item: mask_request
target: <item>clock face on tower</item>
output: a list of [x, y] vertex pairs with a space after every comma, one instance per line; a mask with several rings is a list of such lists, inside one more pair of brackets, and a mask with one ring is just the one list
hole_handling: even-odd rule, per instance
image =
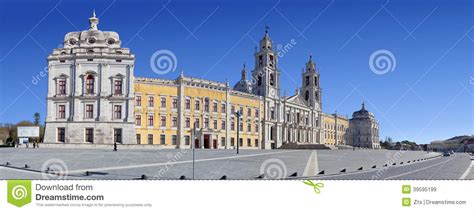
[[273, 88], [269, 88], [269, 96], [271, 97], [275, 97], [275, 89]]

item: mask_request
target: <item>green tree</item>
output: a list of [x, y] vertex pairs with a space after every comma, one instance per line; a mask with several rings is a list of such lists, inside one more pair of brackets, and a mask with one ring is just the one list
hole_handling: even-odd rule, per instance
[[37, 126], [41, 125], [40, 124], [40, 113], [36, 112], [35, 114], [34, 112], [34, 124]]

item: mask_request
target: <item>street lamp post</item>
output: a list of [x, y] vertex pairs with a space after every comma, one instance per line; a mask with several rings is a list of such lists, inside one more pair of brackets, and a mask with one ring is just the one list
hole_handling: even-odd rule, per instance
[[191, 133], [192, 135], [191, 141], [192, 151], [192, 162], [193, 160], [192, 167], [192, 178], [194, 181], [195, 177], [195, 146], [196, 132], [197, 128], [196, 127], [196, 122], [194, 122], [193, 127], [193, 129]]
[[240, 118], [241, 114], [240, 110], [235, 113], [235, 114], [237, 118], [237, 154], [239, 154], [240, 138], [239, 139], [240, 125]]

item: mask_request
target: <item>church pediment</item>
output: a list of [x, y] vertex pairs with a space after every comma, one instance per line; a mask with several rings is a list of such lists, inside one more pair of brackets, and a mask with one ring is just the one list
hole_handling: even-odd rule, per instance
[[306, 102], [301, 95], [297, 94], [293, 96], [287, 98], [287, 102], [303, 106], [307, 106]]

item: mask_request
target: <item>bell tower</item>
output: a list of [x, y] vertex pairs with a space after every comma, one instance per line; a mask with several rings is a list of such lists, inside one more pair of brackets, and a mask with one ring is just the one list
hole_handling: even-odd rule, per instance
[[265, 33], [264, 37], [260, 40], [260, 50], [254, 54], [255, 58], [255, 68], [252, 72], [252, 76], [255, 82], [253, 86], [253, 92], [257, 95], [276, 99], [280, 98], [280, 73], [277, 68], [277, 58], [276, 54], [272, 51], [272, 41], [268, 34], [268, 27], [266, 27]]
[[320, 75], [319, 71], [316, 70], [316, 66], [314, 62], [313, 63], [312, 55], [310, 55], [309, 60], [306, 64], [306, 68], [303, 70], [302, 77], [302, 94], [307, 104], [315, 109], [321, 109], [321, 95], [320, 82], [319, 84], [320, 79]]

